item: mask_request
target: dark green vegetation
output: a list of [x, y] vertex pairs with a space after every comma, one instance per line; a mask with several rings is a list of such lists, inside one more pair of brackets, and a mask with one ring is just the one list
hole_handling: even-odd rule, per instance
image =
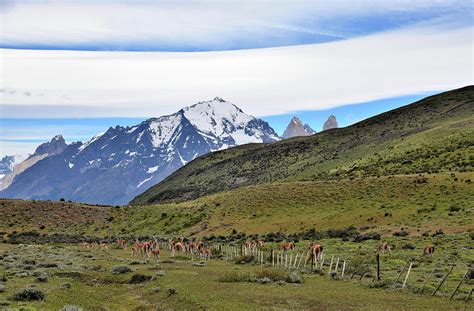
[[267, 145], [247, 145], [210, 154], [199, 158], [185, 166], [160, 183], [134, 199], [131, 205], [139, 205], [173, 201], [183, 201], [244, 186], [281, 181], [318, 180], [322, 181], [371, 176], [385, 176], [397, 174], [404, 174], [472, 171], [474, 167], [474, 85], [433, 96], [412, 104], [368, 119], [348, 127], [321, 132], [313, 136], [296, 138]]
[[[303, 310], [316, 309], [354, 310], [368, 308], [390, 310], [413, 309], [434, 310], [464, 310], [472, 304], [463, 301], [474, 281], [468, 279], [461, 286], [454, 300], [447, 300], [472, 261], [474, 251], [468, 248], [470, 237], [466, 234], [455, 236], [438, 236], [434, 239], [421, 237], [413, 238], [393, 238], [387, 239], [395, 249], [394, 253], [381, 255], [382, 270], [380, 282], [373, 281], [375, 271], [374, 250], [378, 241], [367, 241], [360, 243], [344, 242], [334, 239], [320, 241], [327, 247], [327, 258], [322, 269], [312, 273], [308, 267], [297, 272], [292, 269], [281, 269], [249, 263], [236, 265], [233, 260], [226, 260], [218, 255], [204, 264], [199, 264], [182, 255], [172, 259], [166, 250], [160, 263], [151, 262], [144, 264], [140, 258], [131, 258], [129, 251], [114, 248], [86, 250], [70, 244], [42, 245], [22, 245], [0, 244], [0, 284], [4, 287], [0, 294], [0, 305], [14, 308], [27, 307], [39, 310], [59, 310], [66, 305], [78, 306], [88, 310], [199, 310], [203, 309], [216, 310], [297, 309]], [[340, 277], [341, 265], [336, 277], [327, 274], [332, 254], [349, 263], [344, 279]], [[401, 281], [394, 290], [393, 282], [406, 261], [414, 263], [406, 288], [401, 291]], [[434, 240], [438, 252], [433, 258], [421, 257], [421, 248], [428, 241]], [[430, 295], [449, 269], [450, 265], [456, 266], [434, 299]], [[293, 254], [305, 252], [307, 243], [299, 242]], [[438, 268], [420, 294], [426, 279], [434, 267]], [[47, 275], [47, 281], [38, 281], [37, 275]], [[277, 244], [268, 244], [265, 249], [276, 248]], [[114, 273], [120, 266], [128, 269], [120, 269], [123, 273]], [[358, 275], [350, 280], [354, 271]], [[361, 280], [360, 273], [366, 273]]]

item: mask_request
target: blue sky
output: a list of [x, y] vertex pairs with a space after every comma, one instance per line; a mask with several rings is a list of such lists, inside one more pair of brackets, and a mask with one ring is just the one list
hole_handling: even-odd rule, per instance
[[247, 113], [267, 120], [280, 133], [295, 114], [318, 131], [329, 114], [334, 114], [342, 126], [408, 103], [427, 95], [473, 84], [473, 1], [381, 0], [290, 1], [150, 1], [144, 0], [132, 1], [0, 1], [0, 59], [2, 63], [0, 79], [0, 155], [31, 152], [37, 144], [59, 133], [63, 134], [68, 141], [85, 140], [111, 126], [135, 124], [144, 119], [173, 113], [186, 106], [218, 96], [234, 103]]
[[[15, 148], [22, 153], [32, 152], [37, 145], [48, 140], [58, 134], [62, 134], [68, 143], [76, 141], [87, 141], [97, 134], [117, 125], [126, 126], [132, 126], [142, 122], [146, 118], [77, 118], [33, 119], [3, 119], [1, 126], [0, 141], [11, 148]], [[329, 115], [335, 115], [340, 127], [344, 127], [350, 125], [367, 118], [414, 102], [432, 94], [426, 94], [412, 95], [363, 103], [341, 106], [326, 110], [296, 111], [292, 113], [272, 116], [264, 116], [260, 117], [271, 125], [279, 135], [282, 135], [284, 130], [292, 118], [296, 116], [309, 125], [318, 132], [322, 130], [322, 125], [327, 119]], [[2, 153], [0, 156], [5, 155], [9, 153]], [[33, 137], [32, 133], [36, 133]]]

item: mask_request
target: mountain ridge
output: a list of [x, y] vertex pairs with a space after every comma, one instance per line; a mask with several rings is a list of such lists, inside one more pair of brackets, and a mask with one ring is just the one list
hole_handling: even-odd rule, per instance
[[[474, 135], [474, 85], [431, 96], [406, 106], [380, 114], [344, 128], [326, 130], [315, 135], [307, 137], [298, 137], [268, 145], [239, 146], [228, 150], [207, 155], [193, 161], [130, 202], [131, 205], [136, 205], [186, 201], [210, 194], [246, 186], [278, 181], [307, 180], [334, 178], [399, 174], [405, 174], [446, 170], [460, 171], [473, 168], [468, 156], [472, 141], [468, 138]], [[444, 157], [456, 157], [456, 161], [444, 161]]]
[[17, 177], [10, 187], [0, 192], [0, 196], [31, 199], [57, 199], [61, 198], [89, 203], [112, 204], [124, 204], [150, 186], [158, 182], [186, 163], [204, 154], [241, 144], [257, 142], [270, 143], [279, 139], [273, 129], [265, 122], [245, 114], [240, 108], [216, 96], [213, 100], [198, 103], [180, 110], [174, 114], [148, 119], [134, 126], [128, 127], [117, 126], [95, 136], [84, 144], [80, 142], [71, 144], [60, 154], [43, 159]]

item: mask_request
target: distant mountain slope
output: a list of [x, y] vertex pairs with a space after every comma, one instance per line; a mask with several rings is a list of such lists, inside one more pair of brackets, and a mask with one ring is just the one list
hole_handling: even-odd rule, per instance
[[474, 166], [472, 155], [474, 151], [474, 86], [470, 86], [429, 97], [412, 104], [379, 115], [345, 128], [327, 130], [309, 137], [301, 137], [283, 141], [269, 145], [248, 145], [210, 154], [193, 161], [133, 200], [130, 204], [150, 204], [160, 202], [187, 200], [218, 192], [249, 185], [286, 180], [314, 180], [335, 179], [345, 177], [371, 176], [446, 171], [472, 171]]
[[96, 136], [86, 143], [74, 143], [67, 147], [61, 154], [43, 159], [15, 178], [11, 186], [0, 192], [0, 197], [8, 197], [28, 199], [57, 199], [62, 198], [81, 202], [107, 204], [123, 204], [164, 178], [188, 162], [206, 153], [242, 144], [253, 143], [270, 143], [279, 139], [273, 129], [265, 122], [248, 115], [234, 105], [217, 97], [210, 101], [202, 102], [183, 109], [172, 115], [149, 119], [133, 127], [124, 127], [118, 126]]
[[46, 142], [38, 146], [33, 154], [27, 156], [26, 159], [23, 157], [15, 157], [15, 162], [11, 163], [11, 170], [0, 179], [0, 190], [3, 190], [11, 185], [15, 177], [23, 172], [27, 169], [48, 156], [51, 156], [59, 154], [64, 151], [67, 146], [64, 139], [61, 135], [56, 135], [48, 142]]
[[290, 138], [300, 136], [307, 136], [312, 135], [316, 133], [308, 124], [303, 124], [299, 118], [295, 116], [292, 119], [285, 130], [282, 136], [282, 138]]

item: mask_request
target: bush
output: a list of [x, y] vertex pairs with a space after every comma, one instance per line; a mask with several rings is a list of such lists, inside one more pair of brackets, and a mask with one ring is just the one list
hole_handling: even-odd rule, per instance
[[243, 264], [248, 263], [252, 261], [253, 261], [254, 257], [253, 255], [242, 255], [235, 258], [235, 263], [238, 264]]
[[393, 236], [400, 237], [405, 237], [409, 236], [409, 232], [404, 230], [402, 230], [398, 232], [394, 232], [393, 235]]
[[122, 274], [130, 272], [132, 272], [132, 269], [130, 267], [126, 266], [116, 266], [112, 268], [112, 273], [117, 274]]
[[5, 286], [2, 284], [0, 284], [0, 293], [6, 292], [5, 291]]
[[286, 282], [289, 283], [296, 283], [300, 284], [303, 283], [303, 278], [301, 276], [298, 272], [294, 271], [287, 277]]
[[83, 308], [79, 306], [73, 305], [66, 305], [62, 307], [60, 311], [83, 311]]
[[26, 288], [21, 291], [14, 294], [13, 299], [17, 301], [37, 301], [44, 300], [46, 295], [40, 290], [39, 290], [35, 288]]
[[169, 296], [177, 294], [177, 289], [175, 288], [168, 288], [167, 292], [168, 296]]
[[151, 280], [152, 277], [147, 275], [139, 274], [134, 274], [128, 281], [127, 283], [130, 284], [137, 284], [145, 282]]
[[36, 281], [42, 283], [44, 283], [48, 281], [48, 274], [44, 272], [34, 272], [36, 273], [32, 273], [34, 274], [32, 275], [36, 277]]
[[365, 234], [358, 234], [353, 236], [353, 241], [356, 242], [361, 242], [367, 240], [380, 240], [381, 238], [380, 234], [376, 233], [367, 233]]
[[234, 271], [230, 272], [227, 272], [218, 278], [218, 281], [221, 282], [225, 283], [240, 282], [245, 282], [249, 280], [249, 276], [245, 274]]

